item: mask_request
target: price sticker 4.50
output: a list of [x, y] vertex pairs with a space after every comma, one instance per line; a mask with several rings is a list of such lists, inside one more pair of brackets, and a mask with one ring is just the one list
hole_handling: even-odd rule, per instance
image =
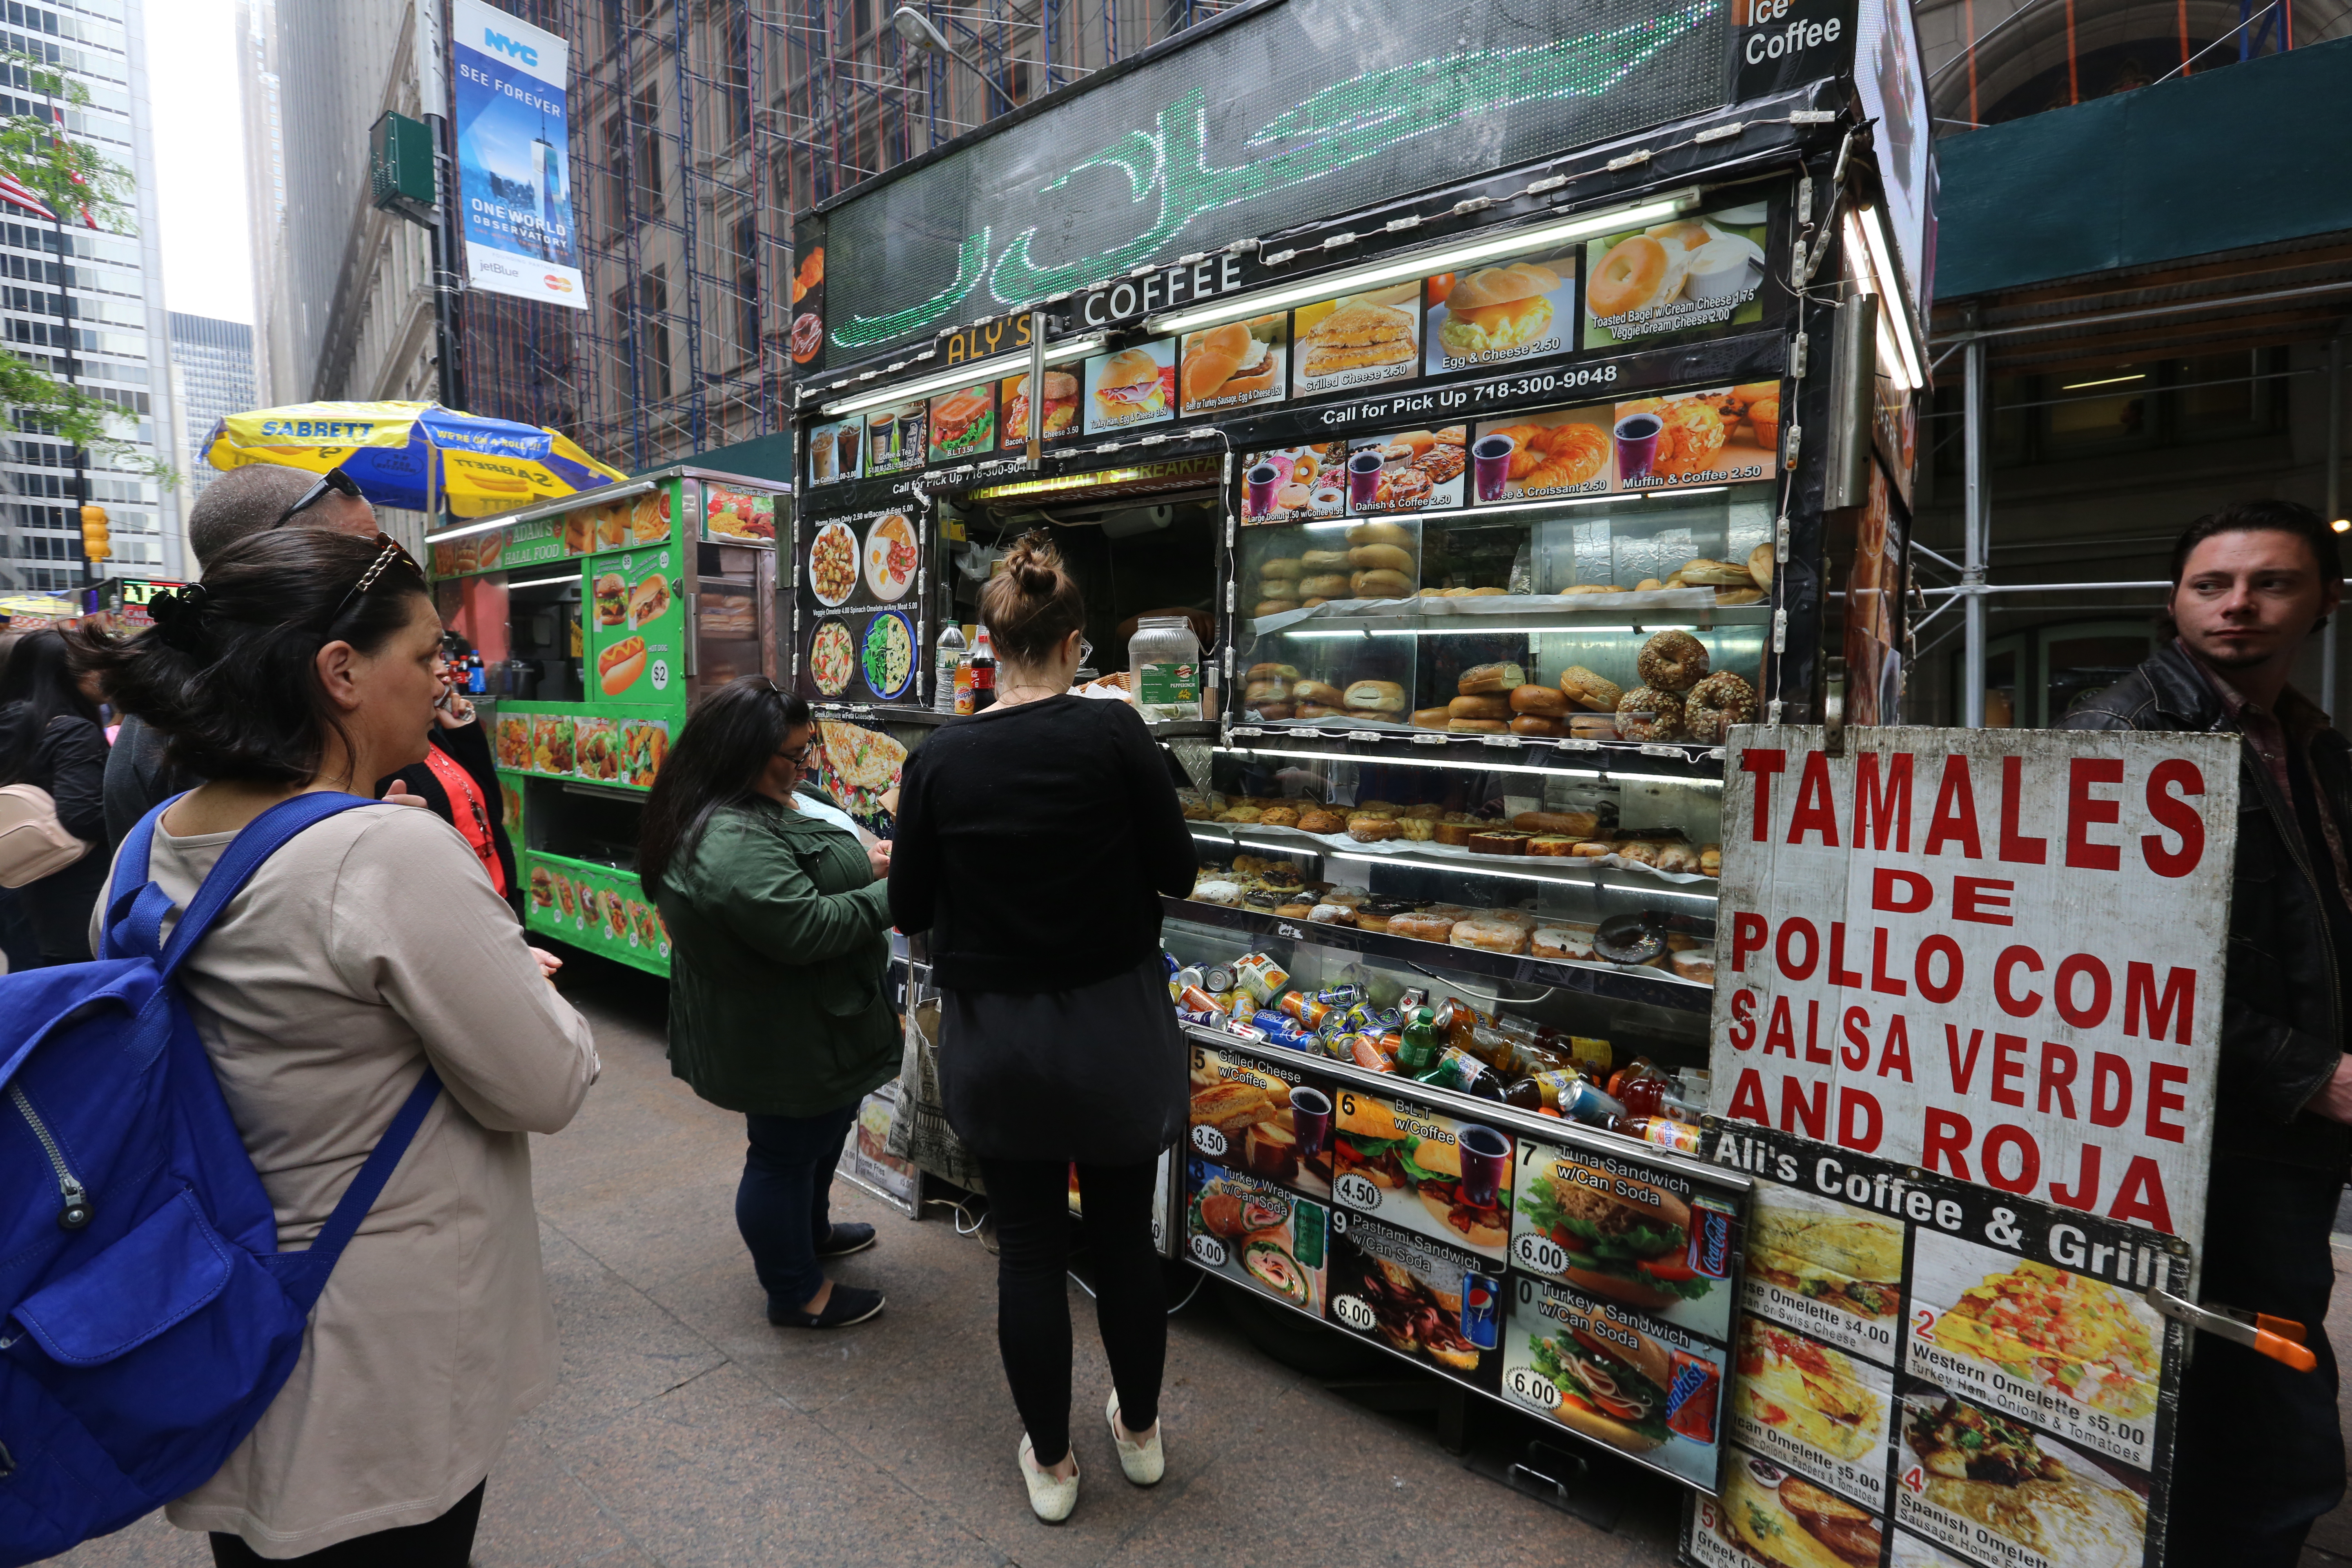
[[1335, 1195], [1339, 1203], [1365, 1210], [1377, 1210], [1381, 1205], [1381, 1191], [1378, 1185], [1361, 1173], [1350, 1173], [1340, 1177], [1334, 1188]]

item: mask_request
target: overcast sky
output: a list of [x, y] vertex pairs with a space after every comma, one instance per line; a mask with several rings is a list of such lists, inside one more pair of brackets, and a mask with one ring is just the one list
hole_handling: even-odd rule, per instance
[[165, 304], [171, 310], [249, 323], [254, 319], [236, 37], [236, 0], [147, 0], [144, 12]]

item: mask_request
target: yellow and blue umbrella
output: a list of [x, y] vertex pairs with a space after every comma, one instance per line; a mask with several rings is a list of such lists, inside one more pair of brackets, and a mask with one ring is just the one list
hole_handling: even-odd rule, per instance
[[206, 443], [206, 458], [219, 469], [267, 462], [321, 474], [339, 467], [372, 502], [405, 509], [477, 517], [624, 480], [626, 475], [593, 458], [566, 437], [542, 427], [465, 413], [428, 402], [325, 402], [230, 415], [217, 421]]

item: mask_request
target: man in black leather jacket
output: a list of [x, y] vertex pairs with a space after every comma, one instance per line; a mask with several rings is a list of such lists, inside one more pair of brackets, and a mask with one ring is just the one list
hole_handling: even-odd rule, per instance
[[2303, 1322], [2320, 1365], [2303, 1374], [2210, 1334], [2199, 1337], [2178, 1420], [2168, 1563], [2296, 1564], [2311, 1524], [2344, 1494], [2345, 1460], [2336, 1412], [2336, 1365], [2324, 1331], [2333, 1273], [2329, 1236], [2352, 1159], [2352, 1062], [2345, 1054], [2345, 999], [2352, 985], [2352, 911], [2343, 835], [2352, 829], [2352, 746], [2320, 710], [2286, 684], [2297, 652], [2340, 601], [2343, 574], [2336, 536], [2305, 507], [2269, 500], [2239, 503], [2192, 523], [2174, 548], [2170, 611], [2178, 637], [2123, 680], [2086, 699], [2063, 720], [2064, 729], [2234, 732], [2242, 735], [2239, 818], [2201, 1285], [2206, 1299]]

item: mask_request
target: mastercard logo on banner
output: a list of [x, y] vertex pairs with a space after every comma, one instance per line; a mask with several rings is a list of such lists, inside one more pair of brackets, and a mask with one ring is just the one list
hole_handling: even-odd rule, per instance
[[569, 280], [555, 275], [551, 274], [543, 276], [543, 280], [551, 291], [557, 291], [568, 293], [573, 291], [573, 286]]

